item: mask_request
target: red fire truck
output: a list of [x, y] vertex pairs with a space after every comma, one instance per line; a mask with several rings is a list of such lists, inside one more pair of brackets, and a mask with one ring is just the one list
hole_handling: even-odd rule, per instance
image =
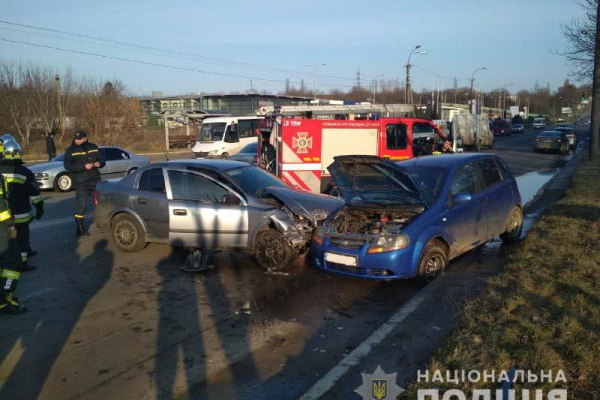
[[[436, 146], [440, 146], [445, 136], [432, 121], [402, 116], [388, 116], [392, 114], [408, 115], [412, 110], [412, 106], [402, 105], [380, 105], [378, 106], [302, 106], [265, 107], [260, 111], [267, 117], [266, 122], [269, 126], [270, 131], [262, 129], [263, 135], [269, 135], [269, 141], [276, 149], [276, 165], [270, 169], [289, 184], [314, 192], [327, 192], [330, 178], [327, 168], [333, 161], [334, 156], [345, 155], [375, 155], [392, 160], [402, 160], [420, 155], [431, 154]], [[313, 119], [329, 116], [336, 118], [352, 118], [358, 115], [367, 115], [366, 119]], [[307, 113], [312, 114], [310, 119], [306, 118]], [[381, 119], [376, 117], [380, 115], [387, 115]]]

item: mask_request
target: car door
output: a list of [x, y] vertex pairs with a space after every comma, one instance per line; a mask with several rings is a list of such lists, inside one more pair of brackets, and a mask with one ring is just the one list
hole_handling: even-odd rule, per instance
[[512, 205], [510, 201], [512, 198], [512, 189], [509, 182], [505, 180], [494, 158], [490, 157], [478, 160], [476, 164], [480, 172], [484, 187], [481, 194], [487, 196], [488, 210], [487, 217], [488, 227], [486, 235], [486, 240], [490, 239], [505, 231], [506, 219]]
[[164, 172], [163, 168], [152, 168], [144, 171], [138, 178], [137, 189], [136, 195], [131, 198], [131, 206], [137, 214], [144, 222], [146, 226], [147, 234], [161, 240], [167, 240], [169, 235], [169, 206], [166, 191]]
[[225, 149], [224, 152], [228, 153], [229, 155], [233, 155], [238, 153], [240, 149], [240, 144], [239, 133], [237, 124], [232, 124], [228, 126], [223, 140]]
[[[221, 183], [202, 173], [185, 170], [168, 170], [167, 191], [169, 202], [169, 243], [173, 246], [180, 246], [200, 248], [213, 248], [217, 247], [234, 248], [243, 248], [248, 246], [248, 215], [247, 204], [242, 196]], [[220, 201], [226, 193], [231, 193], [239, 198], [241, 204], [225, 204]]]
[[111, 177], [116, 177], [125, 176], [130, 166], [130, 162], [131, 156], [125, 151], [119, 148], [114, 148], [105, 148], [106, 159], [105, 159], [108, 166]]
[[[452, 236], [451, 248], [453, 249], [453, 256], [456, 256], [469, 250], [484, 242], [487, 231], [486, 221], [484, 217], [487, 213], [487, 197], [481, 193], [481, 189], [482, 185], [480, 176], [473, 163], [469, 163], [460, 168], [455, 174], [453, 178], [448, 199], [448, 221], [451, 228]], [[472, 200], [466, 203], [458, 204], [453, 204], [453, 197], [460, 193], [466, 193], [471, 194]]]

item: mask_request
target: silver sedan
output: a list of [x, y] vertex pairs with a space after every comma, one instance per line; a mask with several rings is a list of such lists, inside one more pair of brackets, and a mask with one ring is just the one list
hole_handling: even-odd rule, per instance
[[122, 251], [133, 252], [142, 250], [148, 242], [167, 243], [175, 247], [197, 248], [202, 249], [251, 250], [260, 266], [267, 270], [285, 269], [298, 254], [307, 249], [314, 230], [331, 212], [339, 208], [344, 202], [336, 198], [295, 189], [260, 168], [242, 162], [211, 159], [174, 161], [154, 164], [140, 169], [118, 182], [101, 182], [96, 189], [97, 205], [94, 212], [94, 221], [99, 228], [109, 231], [111, 239]]
[[[147, 165], [150, 163], [149, 157], [143, 156], [138, 156], [128, 151], [118, 147], [113, 147], [101, 146], [100, 151], [101, 155], [106, 162], [105, 167], [100, 170], [101, 174], [103, 180], [122, 177], [137, 169]], [[28, 166], [33, 173], [41, 189], [52, 189], [63, 192], [69, 192], [72, 188], [72, 181], [70, 176], [64, 167], [64, 152], [49, 162]]]

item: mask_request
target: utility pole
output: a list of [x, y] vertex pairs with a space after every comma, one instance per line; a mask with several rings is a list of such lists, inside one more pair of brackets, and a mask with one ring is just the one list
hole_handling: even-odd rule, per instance
[[590, 137], [589, 158], [590, 160], [597, 159], [599, 155], [600, 117], [600, 2], [598, 2], [596, 14], [596, 23], [595, 50], [593, 76], [591, 118]]
[[[411, 104], [413, 103], [412, 94], [412, 90], [410, 80], [410, 71], [411, 67], [410, 60], [412, 55], [420, 48], [422, 48], [420, 44], [413, 49], [409, 55], [408, 60], [406, 66], [406, 80], [405, 99], [405, 103], [407, 104]], [[419, 54], [427, 54], [427, 52], [421, 51], [420, 51], [416, 53]]]
[[313, 77], [313, 87], [314, 96], [315, 100], [317, 97], [317, 91], [316, 87], [317, 73], [319, 67], [326, 66], [327, 64], [328, 63], [323, 63], [316, 66], [314, 66], [306, 64], [302, 65], [305, 67], [309, 67], [313, 69], [314, 76]]
[[55, 77], [56, 86], [57, 94], [59, 121], [60, 142], [61, 141], [62, 141], [65, 131], [64, 133], [65, 126], [64, 128], [64, 123], [62, 109], [61, 93], [60, 84], [60, 78], [58, 74], [56, 74]]
[[375, 100], [378, 83], [378, 78], [381, 78], [385, 76], [383, 74], [374, 76], [369, 74], [370, 79], [371, 77], [373, 89], [372, 103], [375, 104]]

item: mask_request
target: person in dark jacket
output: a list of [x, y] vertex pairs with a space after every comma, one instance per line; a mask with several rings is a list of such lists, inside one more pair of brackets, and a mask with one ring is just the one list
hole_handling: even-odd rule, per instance
[[6, 189], [6, 195], [10, 210], [14, 218], [14, 222], [17, 234], [17, 242], [20, 252], [22, 265], [21, 272], [27, 272], [36, 268], [28, 264], [28, 257], [37, 254], [31, 249], [30, 242], [30, 232], [29, 225], [34, 217], [32, 207], [32, 203], [36, 209], [35, 218], [39, 220], [42, 216], [44, 212], [44, 205], [38, 184], [31, 170], [24, 166], [21, 157], [22, 152], [20, 147], [16, 141], [8, 140], [3, 143], [3, 158], [0, 162], [0, 173], [3, 177]]
[[21, 273], [21, 265], [18, 255], [18, 251], [16, 243], [16, 231], [14, 227], [14, 219], [10, 211], [7, 201], [5, 183], [1, 174], [0, 177], [0, 314], [7, 314], [16, 315], [25, 312], [27, 308], [19, 304], [16, 292], [17, 287]]
[[56, 157], [56, 148], [54, 140], [55, 133], [56, 132], [52, 131], [47, 134], [45, 141], [46, 139], [46, 151], [48, 155], [49, 161], [53, 161], [51, 160]]
[[102, 158], [98, 146], [88, 141], [86, 132], [80, 130], [75, 133], [74, 139], [70, 147], [66, 149], [64, 160], [64, 167], [70, 174], [76, 197], [75, 202], [75, 207], [76, 235], [81, 236], [88, 235], [84, 222], [85, 214], [88, 202], [92, 202], [93, 195], [96, 185], [101, 180], [100, 168], [105, 167], [105, 162]]

